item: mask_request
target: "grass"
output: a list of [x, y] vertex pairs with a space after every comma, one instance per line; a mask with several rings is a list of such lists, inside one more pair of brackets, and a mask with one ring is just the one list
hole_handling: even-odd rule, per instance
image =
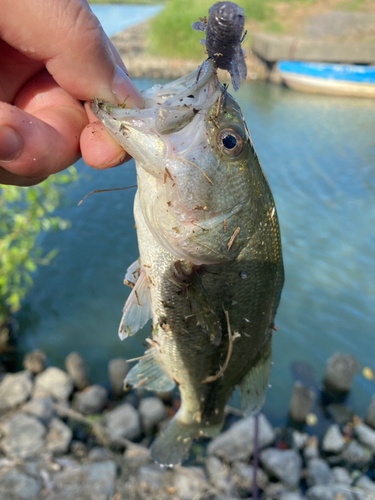
[[[195, 31], [191, 27], [192, 22], [196, 21], [200, 18], [208, 14], [208, 10], [214, 2], [213, 0], [169, 0], [161, 13], [151, 20], [150, 33], [149, 35], [150, 39], [151, 52], [159, 56], [177, 57], [201, 60], [205, 53], [205, 49], [199, 42], [200, 39], [205, 37], [204, 33]], [[250, 17], [259, 21], [265, 21], [272, 14], [273, 10], [271, 5], [272, 1], [266, 0], [237, 0], [236, 3], [245, 9], [246, 18]]]

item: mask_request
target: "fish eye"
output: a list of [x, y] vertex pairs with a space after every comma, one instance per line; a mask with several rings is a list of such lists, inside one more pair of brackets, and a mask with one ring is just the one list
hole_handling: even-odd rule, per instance
[[234, 129], [227, 128], [220, 131], [217, 139], [219, 145], [223, 151], [226, 155], [234, 157], [239, 155], [243, 148], [243, 140], [240, 134]]

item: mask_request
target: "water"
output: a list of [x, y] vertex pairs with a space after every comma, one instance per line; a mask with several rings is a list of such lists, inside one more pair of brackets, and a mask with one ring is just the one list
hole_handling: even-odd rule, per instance
[[[310, 364], [313, 375], [319, 382], [327, 359], [334, 351], [351, 352], [359, 361], [361, 366], [374, 367], [375, 338], [373, 332], [375, 301], [375, 101], [310, 95], [294, 92], [282, 87], [254, 83], [241, 88], [238, 97], [258, 154], [274, 194], [280, 219], [286, 276], [285, 286], [276, 322], [280, 330], [274, 334], [274, 366], [265, 411], [276, 419], [287, 411], [293, 381], [291, 363], [301, 361]], [[116, 335], [122, 308], [129, 291], [122, 283], [126, 269], [138, 256], [132, 209], [134, 190], [95, 194], [78, 207], [77, 202], [90, 190], [131, 185], [135, 183], [134, 163], [103, 171], [93, 171], [80, 161], [77, 165], [80, 181], [66, 190], [71, 205], [58, 210], [58, 214], [71, 220], [73, 226], [67, 231], [46, 235], [43, 240], [44, 251], [59, 247], [59, 253], [49, 267], [40, 268], [25, 302], [36, 318], [19, 337], [22, 351], [40, 347], [53, 365], [63, 366], [64, 357], [73, 350], [78, 351], [89, 364], [91, 381], [105, 381], [107, 361], [112, 357], [121, 356], [129, 358], [142, 354], [144, 349], [141, 342], [150, 332], [148, 325], [140, 334], [121, 343]], [[375, 389], [374, 382], [366, 380], [358, 371], [351, 402], [352, 407], [362, 415]], [[146, 88], [156, 82], [136, 81], [138, 88]]]
[[99, 19], [104, 30], [107, 34], [110, 37], [124, 29], [144, 21], [149, 18], [157, 14], [162, 8], [162, 6], [154, 5], [123, 5], [93, 4], [89, 7]]

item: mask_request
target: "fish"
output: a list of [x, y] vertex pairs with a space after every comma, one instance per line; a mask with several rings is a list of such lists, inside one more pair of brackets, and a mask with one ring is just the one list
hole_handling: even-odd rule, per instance
[[119, 330], [121, 340], [132, 336], [152, 318], [152, 334], [146, 352], [129, 372], [125, 380], [126, 387], [141, 387], [154, 391], [169, 391], [178, 386], [182, 405], [174, 417], [155, 439], [151, 447], [151, 454], [155, 461], [165, 466], [182, 463], [187, 457], [193, 440], [200, 437], [215, 437], [223, 427], [225, 406], [234, 388], [238, 385], [241, 405], [244, 415], [256, 414], [263, 404], [271, 370], [271, 343], [276, 311], [279, 303], [284, 277], [279, 222], [273, 197], [257, 156], [240, 108], [234, 99], [219, 82], [214, 61], [208, 59], [190, 74], [166, 85], [156, 85], [142, 92], [145, 109], [127, 109], [96, 100], [92, 104], [93, 112], [112, 136], [135, 160], [138, 186], [134, 203], [134, 213], [140, 257], [128, 268], [125, 278], [133, 287], [125, 306]]
[[199, 21], [192, 23], [192, 28], [198, 31], [206, 31], [206, 39], [202, 39], [201, 43], [206, 46], [208, 57], [213, 59], [217, 68], [227, 70], [230, 74], [233, 87], [236, 92], [240, 87], [241, 79], [245, 80], [247, 75], [247, 69], [245, 61], [244, 54], [241, 44], [246, 34], [243, 34], [245, 18], [243, 9], [233, 2], [226, 1], [215, 3], [209, 10], [209, 19], [203, 18]]

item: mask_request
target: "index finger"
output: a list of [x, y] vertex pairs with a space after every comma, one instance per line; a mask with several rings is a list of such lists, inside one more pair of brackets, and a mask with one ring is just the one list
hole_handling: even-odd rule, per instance
[[117, 64], [109, 42], [98, 20], [92, 12], [85, 0], [0, 0], [0, 36], [10, 45], [31, 58], [43, 62], [56, 82], [71, 95], [80, 100], [91, 100], [95, 96], [113, 103], [123, 102], [127, 98], [130, 105], [143, 107], [143, 101], [133, 82]]

